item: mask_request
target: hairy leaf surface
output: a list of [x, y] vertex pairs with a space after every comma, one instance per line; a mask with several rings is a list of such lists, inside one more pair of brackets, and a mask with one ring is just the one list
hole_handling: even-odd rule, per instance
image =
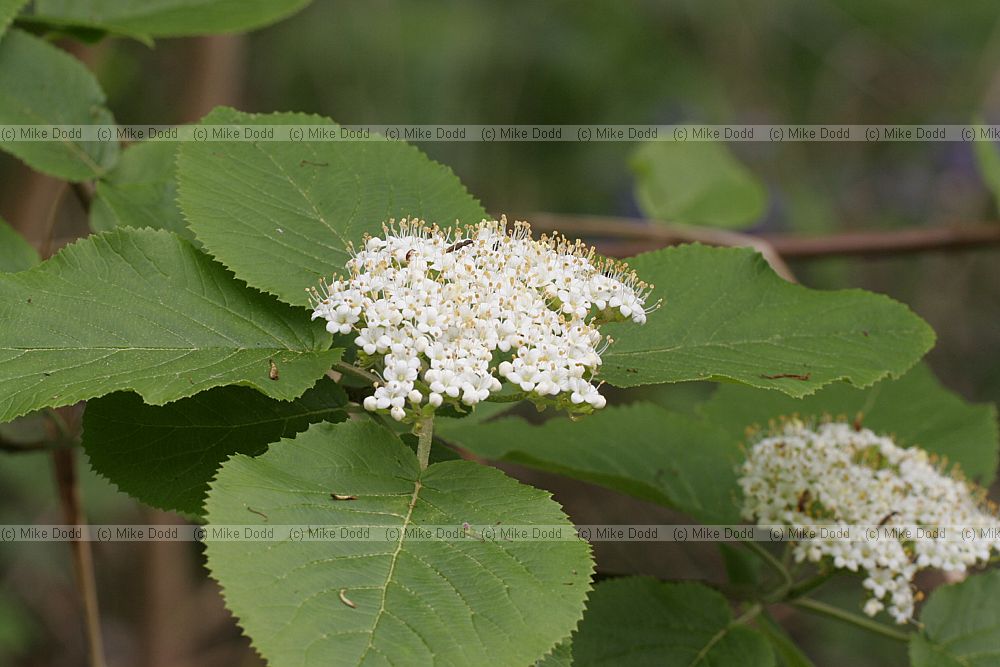
[[[299, 142], [188, 142], [181, 145], [178, 161], [179, 202], [191, 228], [206, 250], [252, 286], [275, 295], [290, 304], [308, 304], [305, 289], [341, 270], [349, 257], [347, 243], [358, 244], [364, 233], [381, 234], [382, 224], [391, 218], [416, 217], [444, 225], [479, 222], [486, 213], [448, 168], [432, 161], [414, 147], [395, 141], [343, 141], [307, 140]], [[302, 114], [249, 114], [219, 107], [203, 119], [203, 125], [311, 125], [325, 132], [338, 132], [338, 127], [326, 118]]]
[[973, 575], [961, 583], [944, 586], [935, 590], [921, 611], [920, 618], [923, 628], [920, 633], [914, 634], [910, 642], [910, 656], [912, 667], [992, 667], [1000, 662], [1000, 606], [997, 602], [1000, 597], [1000, 571], [994, 570], [985, 574]]
[[116, 391], [129, 390], [139, 393], [147, 403], [162, 404], [222, 385], [247, 385], [277, 399], [288, 400], [301, 396], [339, 358], [340, 350], [329, 350], [330, 335], [310, 321], [306, 310], [287, 306], [234, 280], [230, 273], [181, 238], [163, 231], [123, 229], [87, 238], [63, 249], [55, 257], [28, 271], [0, 276], [0, 312], [5, 325], [0, 331], [0, 421], [6, 421], [40, 408], [67, 405]]
[[798, 398], [834, 381], [843, 380], [863, 388], [888, 375], [902, 375], [933, 345], [934, 335], [929, 326], [905, 306], [884, 296], [859, 290], [819, 291], [788, 283], [777, 276], [757, 252], [744, 248], [712, 248], [699, 245], [685, 245], [640, 255], [629, 262], [641, 278], [656, 285], [651, 301], [663, 298], [663, 307], [650, 315], [645, 325], [617, 324], [605, 327], [615, 342], [604, 356], [601, 378], [617, 386], [701, 380], [732, 381], [781, 391]]
[[[497, 470], [466, 461], [437, 462], [421, 473], [414, 453], [388, 431], [368, 420], [316, 425], [294, 439], [281, 441], [256, 459], [238, 455], [223, 465], [206, 502], [208, 525], [234, 524], [339, 526], [352, 525], [394, 526], [400, 533], [391, 542], [358, 540], [207, 542], [208, 568], [222, 585], [227, 603], [266, 660], [286, 667], [373, 664], [531, 664], [571, 634], [582, 612], [591, 570], [588, 546], [581, 541], [480, 540], [474, 537], [445, 540], [415, 540], [412, 531], [423, 526], [446, 525], [556, 525], [572, 531], [571, 524], [547, 493], [518, 483]], [[355, 495], [355, 500], [335, 500], [330, 494]]]
[[190, 240], [194, 239], [176, 203], [175, 158], [177, 144], [166, 141], [152, 141], [135, 144], [124, 150], [117, 165], [96, 184], [96, 195], [91, 205], [90, 218], [91, 228], [95, 231], [106, 231], [119, 226], [142, 227], [172, 231]]

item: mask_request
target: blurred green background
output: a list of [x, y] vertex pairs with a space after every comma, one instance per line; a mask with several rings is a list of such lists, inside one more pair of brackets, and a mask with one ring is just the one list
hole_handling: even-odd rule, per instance
[[[160, 124], [193, 121], [218, 99], [250, 111], [295, 110], [323, 114], [343, 123], [510, 123], [749, 123], [763, 124], [966, 123], [978, 118], [1000, 122], [1000, 5], [980, 0], [951, 5], [924, 0], [868, 2], [845, 0], [742, 2], [530, 1], [317, 0], [302, 12], [274, 26], [242, 36], [160, 40], [153, 48], [128, 40], [110, 40], [76, 51], [97, 73], [119, 123]], [[986, 180], [969, 143], [735, 143], [728, 148], [761, 184], [767, 197], [749, 232], [819, 233], [996, 222], [995, 184]], [[800, 281], [814, 288], [861, 287], [884, 292], [910, 305], [938, 331], [939, 343], [928, 359], [944, 384], [974, 401], [1000, 401], [1000, 267], [996, 248], [879, 259], [830, 259], [792, 262]], [[112, 664], [217, 665], [258, 664], [199, 568], [195, 549], [122, 544], [99, 547], [96, 556]], [[521, 214], [538, 211], [623, 216], [639, 216], [630, 164], [636, 143], [464, 143], [421, 144], [429, 155], [451, 166], [491, 212]], [[84, 654], [66, 545], [22, 545], [0, 549], [0, 664], [80, 665]], [[786, 625], [819, 665], [904, 665], [904, 650], [832, 622], [797, 616]], [[664, 577], [720, 577], [719, 557], [680, 545], [600, 546], [599, 565], [606, 572], [640, 571]], [[47, 460], [19, 455], [0, 465], [3, 521], [28, 523], [58, 516]], [[527, 479], [554, 489], [575, 520], [595, 522], [668, 522], [677, 518], [659, 508], [536, 473], [519, 472]], [[10, 157], [0, 156], [0, 214], [30, 236], [32, 211], [44, 210], [46, 186]], [[92, 522], [164, 520], [164, 516], [142, 509], [98, 479], [88, 479], [83, 491]], [[651, 391], [652, 399], [683, 408], [706, 394], [709, 388], [692, 385]], [[857, 586], [827, 594], [850, 608], [858, 601]], [[65, 235], [73, 235], [73, 220], [61, 220]]]

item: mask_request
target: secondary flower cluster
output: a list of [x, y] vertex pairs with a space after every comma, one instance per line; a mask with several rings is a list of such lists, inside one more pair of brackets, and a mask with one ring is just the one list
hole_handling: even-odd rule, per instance
[[898, 539], [889, 526], [968, 526], [976, 530], [998, 526], [996, 517], [984, 510], [984, 494], [974, 490], [956, 476], [943, 473], [936, 460], [921, 448], [900, 448], [889, 438], [839, 422], [824, 423], [813, 429], [797, 420], [786, 421], [774, 434], [753, 445], [743, 466], [740, 481], [744, 496], [743, 516], [764, 525], [819, 526], [874, 526], [876, 540], [833, 537], [811, 536], [795, 543], [794, 554], [797, 561], [830, 559], [834, 567], [865, 572], [864, 587], [871, 592], [863, 610], [872, 617], [884, 608], [900, 624], [913, 616], [915, 596], [912, 580], [917, 570], [930, 567], [951, 571], [963, 571], [969, 566], [989, 559], [991, 549], [1000, 549], [1000, 541], [968, 541], [924, 538], [912, 539], [901, 532]]
[[360, 364], [382, 376], [373, 395], [364, 400], [366, 410], [389, 412], [394, 419], [403, 420], [409, 413], [435, 408], [446, 402], [471, 406], [502, 390], [504, 379], [540, 405], [552, 404], [577, 413], [604, 407], [606, 401], [592, 382], [609, 341], [602, 338], [597, 326], [610, 321], [645, 322], [650, 288], [623, 264], [600, 258], [589, 248], [556, 235], [533, 240], [529, 224], [516, 221], [509, 230], [505, 218], [456, 229], [428, 228], [422, 221], [407, 219], [384, 226], [384, 237], [370, 237], [346, 265], [347, 276], [313, 290], [314, 318], [324, 318], [331, 333], [356, 333]]

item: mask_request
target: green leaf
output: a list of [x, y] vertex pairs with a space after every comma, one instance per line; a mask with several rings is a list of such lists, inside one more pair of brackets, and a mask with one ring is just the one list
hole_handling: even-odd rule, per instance
[[746, 428], [755, 425], [765, 428], [770, 420], [796, 414], [804, 418], [842, 417], [852, 421], [861, 413], [863, 425], [877, 432], [893, 434], [900, 445], [916, 445], [945, 457], [952, 463], [958, 463], [966, 475], [987, 486], [991, 483], [998, 464], [999, 435], [996, 408], [992, 404], [972, 405], [940, 385], [926, 365], [920, 363], [898, 380], [886, 380], [864, 390], [842, 384], [830, 386], [807, 398], [794, 399], [775, 393], [728, 385], [720, 386], [715, 395], [700, 408], [701, 414], [709, 421], [728, 430], [736, 439], [743, 439]]
[[117, 165], [96, 184], [96, 195], [91, 205], [90, 220], [91, 228], [95, 231], [106, 231], [119, 226], [142, 227], [172, 231], [190, 240], [194, 240], [176, 203], [175, 162], [176, 143], [166, 141], [153, 141], [135, 144], [124, 150]]
[[291, 401], [277, 401], [247, 387], [220, 387], [162, 406], [148, 406], [134, 393], [117, 393], [88, 402], [83, 421], [83, 444], [93, 468], [123, 491], [152, 506], [197, 516], [201, 514], [209, 483], [224, 460], [237, 453], [255, 456], [264, 452], [268, 444], [294, 435], [319, 421], [343, 421], [347, 395], [335, 382], [325, 378], [299, 398]]
[[756, 554], [752, 553], [741, 545], [737, 547], [724, 542], [719, 542], [717, 546], [721, 555], [729, 584], [751, 592], [759, 585], [761, 579], [762, 559]]
[[[11, 30], [0, 39], [0, 124], [13, 125], [110, 125], [115, 123], [110, 111], [105, 108], [105, 96], [93, 74], [77, 59], [49, 43], [19, 30]], [[82, 181], [101, 176], [116, 162], [119, 150], [117, 142], [85, 142], [72, 139], [60, 141], [0, 141], [0, 148], [14, 155], [36, 170], [68, 181]]]
[[756, 177], [733, 156], [725, 144], [711, 141], [681, 142], [662, 141], [646, 143], [636, 151], [631, 160], [631, 166], [636, 176], [635, 193], [639, 207], [644, 216], [664, 221], [732, 228], [743, 228], [751, 225], [762, 216], [766, 202], [766, 190]]
[[559, 644], [547, 655], [535, 663], [537, 667], [571, 667], [573, 663], [572, 660], [572, 645], [570, 640], [565, 640]]
[[[364, 233], [381, 234], [382, 224], [392, 218], [414, 216], [445, 225], [479, 222], [486, 214], [449, 169], [430, 160], [417, 149], [400, 142], [305, 141], [301, 142], [237, 142], [182, 143], [178, 158], [179, 204], [196, 236], [214, 256], [252, 286], [275, 295], [291, 304], [307, 305], [306, 289], [343, 268], [348, 258], [347, 243], [358, 243]], [[338, 127], [326, 118], [301, 114], [248, 114], [221, 107], [202, 119], [205, 125], [243, 124], [248, 125], [314, 125], [331, 132]]]
[[107, 37], [122, 37], [134, 39], [150, 47], [155, 46], [152, 38], [148, 35], [86, 22], [52, 16], [41, 16], [34, 14], [20, 14], [15, 21], [15, 25], [29, 33], [51, 40], [65, 38], [74, 39], [86, 44], [95, 44]]
[[910, 640], [910, 659], [913, 667], [994, 667], [1000, 659], [1000, 571], [994, 570], [984, 574], [970, 576], [961, 583], [943, 586], [933, 592], [919, 615], [924, 629]]
[[110, 31], [158, 37], [185, 36], [245, 31], [275, 22], [292, 14], [308, 4], [310, 0], [36, 0], [36, 11], [39, 17], [103, 28]]
[[[558, 525], [572, 531], [572, 525], [547, 493], [518, 483], [497, 470], [467, 461], [437, 462], [421, 473], [415, 455], [387, 430], [369, 421], [351, 421], [336, 425], [317, 424], [293, 440], [281, 442], [256, 459], [238, 455], [224, 464], [210, 490], [206, 504], [209, 526], [231, 524], [339, 526], [360, 524], [397, 527], [401, 537], [390, 543], [360, 540], [207, 542], [208, 568], [222, 585], [227, 603], [265, 660], [282, 667], [349, 665], [376, 662], [383, 664], [530, 664], [571, 634], [582, 612], [592, 567], [587, 544], [581, 541], [414, 540], [411, 531], [422, 526], [503, 525]], [[356, 501], [335, 501], [330, 493], [356, 495]]]
[[731, 488], [736, 487], [736, 467], [742, 458], [739, 444], [723, 430], [695, 418], [673, 413], [648, 403], [609, 407], [575, 422], [563, 419], [553, 419], [541, 425], [532, 425], [518, 418], [506, 418], [466, 427], [460, 422], [450, 426], [445, 437], [485, 458], [513, 462], [580, 479], [647, 500], [676, 508], [708, 523], [739, 523], [740, 519]]
[[40, 259], [38, 252], [15, 230], [0, 217], [0, 272], [16, 272], [28, 269], [38, 263]]
[[766, 667], [774, 665], [774, 657], [765, 638], [753, 629], [733, 620], [727, 600], [722, 595], [698, 583], [662, 583], [644, 576], [606, 580], [596, 586], [590, 597], [585, 615], [572, 639], [573, 663], [576, 667], [595, 665], [657, 665], [661, 667]]
[[855, 290], [822, 292], [789, 283], [776, 276], [759, 254], [747, 248], [711, 248], [699, 245], [684, 245], [641, 255], [629, 262], [643, 280], [656, 284], [651, 301], [663, 298], [662, 308], [650, 315], [645, 325], [615, 324], [604, 328], [616, 340], [605, 355], [601, 378], [617, 386], [697, 380], [729, 380], [803, 397], [834, 381], [844, 380], [863, 388], [888, 375], [901, 375], [933, 345], [934, 334], [928, 325], [905, 306], [881, 295]]
[[0, 0], [0, 38], [23, 6], [27, 4], [28, 0]]
[[0, 329], [0, 423], [40, 408], [67, 405], [116, 391], [131, 390], [141, 394], [148, 404], [163, 404], [219, 385], [248, 385], [274, 398], [289, 400], [301, 395], [339, 358], [340, 350], [328, 350], [331, 337], [309, 320], [309, 314], [246, 288], [224, 269], [181, 238], [163, 231], [122, 229], [81, 240], [32, 270], [0, 276], [0, 299], [7, 324]]
[[815, 667], [814, 663], [806, 655], [792, 640], [781, 626], [772, 618], [768, 612], [764, 611], [758, 617], [757, 625], [761, 633], [767, 638], [777, 658], [778, 664], [782, 667]]

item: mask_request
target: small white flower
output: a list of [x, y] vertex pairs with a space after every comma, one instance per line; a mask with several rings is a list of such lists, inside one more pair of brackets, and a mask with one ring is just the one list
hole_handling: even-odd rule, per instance
[[597, 327], [611, 321], [645, 322], [647, 313], [659, 306], [645, 306], [651, 289], [623, 264], [597, 257], [592, 249], [557, 235], [532, 239], [529, 225], [518, 221], [508, 230], [505, 217], [459, 229], [445, 230], [407, 219], [384, 226], [384, 238], [368, 238], [346, 265], [348, 276], [312, 291], [315, 318], [325, 318], [329, 332], [337, 334], [356, 332], [354, 343], [360, 349], [359, 362], [383, 378], [363, 404], [366, 410], [386, 411], [397, 420], [444, 403], [471, 407], [503, 389], [504, 380], [541, 406], [552, 405], [576, 412], [590, 412], [607, 404], [594, 381], [606, 344]]
[[870, 616], [874, 616], [885, 607], [877, 598], [869, 598], [863, 607], [864, 613]]
[[[963, 526], [978, 529], [999, 526], [997, 518], [982, 508], [972, 489], [962, 480], [942, 472], [924, 449], [898, 447], [891, 439], [845, 423], [831, 422], [811, 428], [797, 420], [790, 420], [774, 434], [752, 445], [739, 481], [744, 496], [743, 516], [764, 525], [798, 525], [879, 526], [890, 523], [900, 526]], [[794, 543], [795, 561], [828, 559], [834, 567], [866, 572], [863, 586], [872, 594], [864, 605], [864, 613], [873, 616], [884, 609], [899, 624], [912, 619], [916, 597], [912, 582], [917, 570], [927, 567], [958, 571], [989, 559], [992, 548], [1000, 551], [1000, 540], [989, 543], [906, 538], [883, 531], [875, 541], [853, 541], [835, 537], [808, 538]]]

